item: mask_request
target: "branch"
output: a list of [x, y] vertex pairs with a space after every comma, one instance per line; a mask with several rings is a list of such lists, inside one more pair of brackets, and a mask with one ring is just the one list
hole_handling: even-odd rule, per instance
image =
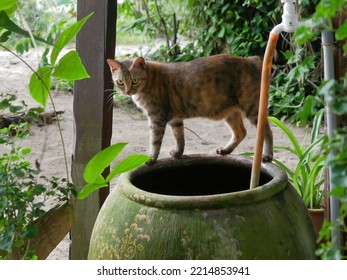
[[160, 29], [160, 25], [157, 25], [151, 17], [149, 11], [148, 6], [146, 0], [142, 0], [146, 13], [147, 17], [150, 22], [159, 32], [164, 33], [164, 31]]
[[164, 33], [166, 40], [167, 48], [170, 49], [170, 41], [168, 32], [165, 20], [164, 19], [161, 14], [159, 7], [157, 3], [157, 0], [155, 0], [155, 4], [158, 16], [161, 23], [164, 29]]

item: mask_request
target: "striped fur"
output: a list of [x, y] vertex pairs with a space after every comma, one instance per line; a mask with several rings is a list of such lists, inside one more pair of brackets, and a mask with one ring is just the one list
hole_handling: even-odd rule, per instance
[[[184, 150], [184, 119], [196, 117], [203, 117], [215, 120], [224, 120], [231, 130], [232, 137], [226, 145], [217, 149], [217, 153], [222, 155], [231, 153], [246, 136], [246, 130], [243, 124], [243, 116], [247, 117], [253, 125], [257, 124], [261, 71], [262, 63], [259, 57], [242, 58], [226, 54], [221, 54], [182, 63], [162, 63], [147, 61], [140, 57], [132, 61], [118, 61], [110, 59], [107, 60], [112, 72], [114, 82], [123, 94], [130, 95], [136, 104], [144, 110], [148, 117], [150, 130], [150, 154], [154, 162], [158, 157], [166, 126], [170, 125], [176, 140], [176, 149], [171, 152], [172, 157], [178, 157], [182, 155]], [[272, 133], [268, 122], [265, 129], [265, 143], [263, 161], [272, 161], [273, 147]]]

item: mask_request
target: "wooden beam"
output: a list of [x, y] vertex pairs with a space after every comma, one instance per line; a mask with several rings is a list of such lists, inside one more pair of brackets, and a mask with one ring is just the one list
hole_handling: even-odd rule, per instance
[[55, 248], [71, 229], [74, 220], [73, 211], [73, 207], [68, 203], [64, 203], [53, 208], [42, 217], [36, 220], [34, 224], [38, 231], [37, 235], [33, 241], [36, 255], [38, 256], [38, 259], [43, 260], [47, 258], [48, 256]]
[[[94, 13], [79, 33], [76, 40], [76, 48], [91, 78], [79, 81], [75, 83], [74, 92], [73, 109], [74, 113], [74, 144], [72, 158], [72, 178], [79, 191], [85, 183], [82, 175], [87, 162], [97, 153], [109, 145], [111, 140], [112, 128], [112, 111], [106, 103], [110, 94], [104, 90], [113, 88], [112, 80], [108, 65], [106, 63], [107, 58], [114, 57], [115, 47], [115, 43], [117, 0], [89, 0], [89, 1], [77, 1], [77, 18], [80, 19], [90, 13]], [[70, 251], [70, 259], [86, 259], [89, 247], [89, 242], [93, 226], [101, 206], [108, 194], [109, 190], [105, 188], [98, 193], [94, 193], [86, 199], [81, 201], [75, 201], [75, 222], [71, 232], [72, 240]]]

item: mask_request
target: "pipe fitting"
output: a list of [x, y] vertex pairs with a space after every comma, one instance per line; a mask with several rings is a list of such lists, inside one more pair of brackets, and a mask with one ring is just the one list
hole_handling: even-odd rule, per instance
[[272, 33], [278, 34], [282, 32], [283, 31], [289, 33], [293, 33], [300, 25], [296, 11], [295, 0], [281, 0], [281, 3], [284, 3], [283, 8], [282, 21], [279, 25], [275, 26], [271, 32]]
[[283, 31], [290, 33], [294, 32], [299, 26], [299, 22], [296, 11], [295, 4], [286, 2], [283, 7], [283, 11], [282, 20], [284, 30]]

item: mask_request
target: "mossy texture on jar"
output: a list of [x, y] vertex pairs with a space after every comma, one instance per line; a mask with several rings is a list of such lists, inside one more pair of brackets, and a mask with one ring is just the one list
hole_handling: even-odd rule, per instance
[[121, 175], [117, 185], [105, 202], [98, 216], [92, 234], [89, 252], [89, 259], [292, 259], [315, 259], [316, 235], [307, 210], [294, 188], [289, 184], [285, 172], [277, 166], [269, 163], [262, 165], [259, 188], [249, 190], [249, 184], [252, 161], [248, 158], [237, 156], [224, 157], [216, 156], [185, 156], [182, 160], [164, 159], [151, 166], [143, 166], [131, 172]]

